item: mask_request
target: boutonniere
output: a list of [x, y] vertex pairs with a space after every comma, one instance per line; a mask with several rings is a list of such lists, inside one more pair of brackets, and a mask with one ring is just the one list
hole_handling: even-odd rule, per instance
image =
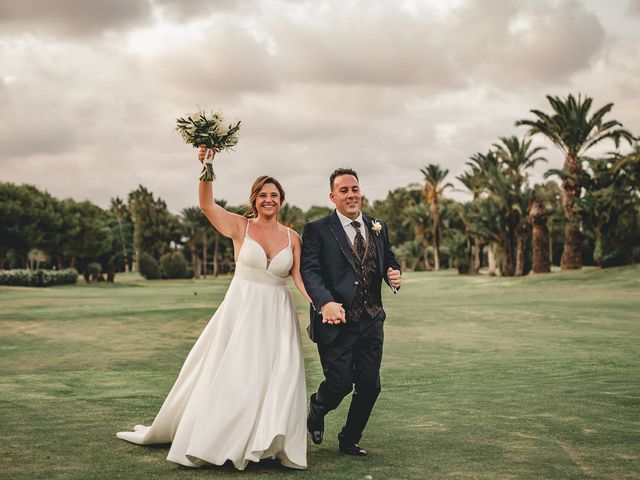
[[376, 235], [377, 236], [379, 236], [382, 229], [382, 225], [378, 220], [374, 220], [372, 223], [372, 229]]

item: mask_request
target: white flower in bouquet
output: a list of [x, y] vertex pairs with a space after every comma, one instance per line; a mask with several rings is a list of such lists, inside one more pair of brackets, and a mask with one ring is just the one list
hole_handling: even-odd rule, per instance
[[[196, 148], [203, 144], [208, 149], [218, 152], [224, 150], [232, 150], [238, 141], [238, 133], [241, 122], [231, 123], [225, 122], [221, 112], [213, 112], [207, 113], [203, 109], [199, 109], [196, 113], [189, 114], [176, 120], [177, 124], [176, 129], [181, 135], [185, 142]], [[215, 179], [215, 175], [213, 171], [212, 163], [205, 160], [200, 178], [202, 181], [211, 181]]]

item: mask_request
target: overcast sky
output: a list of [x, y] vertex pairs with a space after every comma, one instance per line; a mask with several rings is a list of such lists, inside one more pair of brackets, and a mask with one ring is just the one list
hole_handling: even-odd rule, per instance
[[[306, 208], [313, 204], [328, 205], [328, 176], [335, 167], [349, 166], [359, 171], [363, 192], [371, 199], [384, 198], [388, 190], [422, 180], [419, 169], [430, 162], [449, 168], [452, 182], [473, 153], [486, 150], [501, 136], [526, 133], [514, 120], [531, 117], [530, 108], [550, 109], [544, 95], [586, 94], [594, 98], [595, 108], [614, 101], [612, 116], [638, 136], [640, 127], [640, 0], [293, 1], [227, 0], [0, 0], [0, 181], [35, 184], [58, 197], [89, 199], [105, 208], [112, 196], [124, 197], [141, 183], [166, 200], [173, 213], [197, 203], [196, 183], [199, 167], [194, 152], [174, 130], [176, 117], [196, 110], [196, 105], [223, 111], [227, 117], [243, 120], [238, 148], [216, 158], [216, 196], [238, 205], [246, 201], [250, 185], [258, 175], [269, 174], [281, 180], [291, 203]], [[552, 167], [561, 166], [561, 157], [541, 139]]]

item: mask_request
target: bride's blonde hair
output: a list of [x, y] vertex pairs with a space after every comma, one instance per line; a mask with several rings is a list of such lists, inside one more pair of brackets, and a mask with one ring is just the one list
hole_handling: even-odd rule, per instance
[[282, 206], [285, 200], [285, 193], [279, 181], [273, 177], [269, 176], [259, 176], [254, 182], [251, 188], [251, 191], [249, 199], [251, 211], [253, 217], [257, 217], [258, 214], [256, 206], [257, 198], [260, 192], [265, 185], [270, 183], [274, 185], [278, 191], [280, 196], [280, 207]]

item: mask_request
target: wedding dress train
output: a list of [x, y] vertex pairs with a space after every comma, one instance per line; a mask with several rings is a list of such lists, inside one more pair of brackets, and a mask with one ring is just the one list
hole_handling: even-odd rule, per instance
[[221, 465], [230, 459], [238, 470], [243, 470], [250, 461], [256, 462], [264, 458], [278, 458], [284, 466], [301, 469], [306, 467], [306, 390], [299, 324], [287, 280], [293, 261], [291, 242], [269, 261], [263, 249], [249, 234], [247, 224], [247, 231], [239, 253], [234, 277], [223, 301], [189, 353], [175, 383], [151, 426], [136, 425], [133, 432], [118, 432], [117, 438], [138, 444], [172, 443], [167, 459], [186, 466], [197, 467], [209, 464]]

